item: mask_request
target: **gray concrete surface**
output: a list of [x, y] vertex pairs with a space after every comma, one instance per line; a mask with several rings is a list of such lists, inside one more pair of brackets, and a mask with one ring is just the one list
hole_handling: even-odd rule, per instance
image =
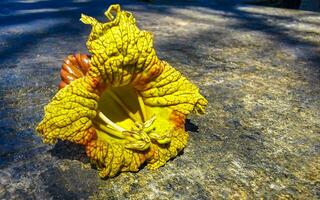
[[158, 170], [150, 171], [144, 168], [137, 173], [123, 173], [114, 178], [103, 180], [98, 177], [96, 169], [91, 167], [82, 147], [61, 141], [52, 146], [44, 144], [33, 130], [43, 115], [43, 107], [56, 93], [59, 80], [59, 69], [65, 56], [75, 52], [86, 52], [85, 42], [90, 29], [78, 21], [81, 12], [101, 19], [110, 2], [85, 0], [63, 1], [41, 0], [5, 0], [0, 3], [0, 186], [0, 199], [259, 199], [320, 199], [320, 75], [320, 13], [241, 5], [233, 1], [156, 1], [150, 3], [138, 2], [123, 2], [123, 8], [133, 12], [140, 27], [154, 33], [157, 52], [160, 58], [168, 61], [198, 86], [209, 101], [206, 116], [191, 116], [185, 126], [191, 136], [188, 145], [182, 154]]

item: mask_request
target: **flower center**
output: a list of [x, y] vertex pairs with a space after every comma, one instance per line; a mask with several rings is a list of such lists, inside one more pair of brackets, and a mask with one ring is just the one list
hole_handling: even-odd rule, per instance
[[153, 129], [152, 127], [155, 117], [150, 117], [147, 112], [141, 96], [132, 86], [127, 85], [127, 86], [106, 89], [102, 94], [98, 104], [98, 115], [93, 121], [98, 137], [108, 142], [125, 143], [127, 148], [141, 150], [147, 149], [150, 145], [150, 139], [148, 135]]

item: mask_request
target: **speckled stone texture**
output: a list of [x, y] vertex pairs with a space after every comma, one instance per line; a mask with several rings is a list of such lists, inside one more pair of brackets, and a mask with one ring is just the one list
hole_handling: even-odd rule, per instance
[[43, 114], [43, 108], [56, 92], [59, 81], [59, 69], [65, 56], [74, 52], [86, 52], [85, 42], [90, 29], [78, 21], [81, 12], [103, 19], [103, 12], [109, 5], [101, 1], [80, 0], [74, 1], [11, 1], [5, 0], [0, 3], [0, 191], [0, 199], [226, 199], [320, 199], [320, 29], [320, 13], [241, 5], [233, 1], [175, 1], [174, 5], [170, 1], [136, 2], [123, 2], [123, 8], [134, 13], [140, 27], [154, 33], [157, 52], [160, 58], [168, 61], [198, 86], [209, 102], [206, 116], [193, 116], [189, 118], [186, 128], [190, 134], [190, 140], [184, 152], [158, 170], [150, 171], [144, 168], [137, 173], [123, 173], [114, 178], [103, 180], [98, 177], [95, 169], [91, 167], [82, 147], [64, 142], [59, 142], [53, 146], [43, 144], [34, 129]]

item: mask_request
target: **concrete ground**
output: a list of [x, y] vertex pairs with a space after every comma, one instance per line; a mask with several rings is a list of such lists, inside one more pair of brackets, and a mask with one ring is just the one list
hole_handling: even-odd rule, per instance
[[96, 169], [91, 167], [82, 147], [64, 141], [51, 146], [43, 143], [34, 130], [43, 115], [43, 108], [56, 93], [59, 80], [59, 69], [65, 56], [75, 52], [87, 52], [85, 44], [90, 28], [79, 21], [80, 12], [103, 20], [103, 12], [113, 2], [98, 0], [67, 0], [63, 1], [43, 0], [2, 0], [0, 6], [0, 199], [259, 199], [320, 199], [320, 35], [320, 13], [243, 5], [235, 1], [155, 1], [148, 3], [140, 1], [121, 1], [122, 8], [133, 12], [141, 29], [153, 32], [158, 56], [170, 63], [200, 87], [202, 93], [208, 100], [207, 114], [203, 116], [190, 116], [186, 128], [190, 135], [189, 143], [182, 154], [159, 169], [151, 171], [144, 168], [137, 173], [123, 173], [114, 178], [103, 180], [98, 177]]

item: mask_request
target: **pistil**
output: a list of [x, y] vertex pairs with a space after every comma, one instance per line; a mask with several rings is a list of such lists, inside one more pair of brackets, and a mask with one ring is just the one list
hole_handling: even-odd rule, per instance
[[118, 130], [114, 130], [114, 129], [102, 124], [98, 123], [94, 123], [96, 127], [103, 131], [108, 133], [114, 136], [119, 138], [123, 139], [126, 137], [123, 134], [123, 132], [119, 132]]
[[109, 92], [109, 93], [111, 96], [120, 106], [127, 114], [134, 122], [138, 122], [139, 121], [135, 116], [123, 102], [111, 89]]
[[126, 130], [113, 122], [108, 118], [100, 111], [99, 111], [98, 115], [100, 118], [102, 120], [107, 124], [109, 125], [116, 130], [120, 132], [126, 131]]

